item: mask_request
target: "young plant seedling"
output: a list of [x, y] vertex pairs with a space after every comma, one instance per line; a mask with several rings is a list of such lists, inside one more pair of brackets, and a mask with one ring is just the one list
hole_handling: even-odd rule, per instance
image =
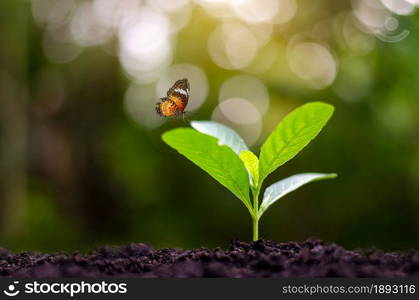
[[216, 122], [204, 121], [194, 121], [190, 123], [193, 128], [177, 128], [164, 133], [162, 137], [166, 143], [204, 170], [242, 201], [250, 213], [253, 223], [253, 241], [258, 239], [258, 226], [260, 218], [269, 207], [285, 195], [310, 182], [325, 179], [335, 178], [337, 174], [311, 173], [297, 174], [274, 183], [264, 191], [262, 201], [259, 206], [259, 196], [263, 182], [268, 175], [291, 159], [303, 149], [311, 140], [315, 138], [331, 117], [334, 110], [333, 106], [320, 102], [312, 102], [301, 106], [290, 113], [281, 121], [262, 146], [259, 158], [249, 150], [241, 137], [233, 130]]

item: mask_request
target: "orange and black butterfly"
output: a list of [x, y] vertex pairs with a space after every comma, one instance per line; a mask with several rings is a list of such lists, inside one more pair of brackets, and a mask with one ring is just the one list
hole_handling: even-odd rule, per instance
[[157, 103], [156, 108], [156, 112], [161, 116], [168, 117], [173, 116], [177, 116], [181, 115], [185, 113], [185, 109], [189, 99], [190, 91], [189, 83], [187, 78], [176, 81], [174, 84], [167, 92], [167, 96], [160, 99], [162, 101]]

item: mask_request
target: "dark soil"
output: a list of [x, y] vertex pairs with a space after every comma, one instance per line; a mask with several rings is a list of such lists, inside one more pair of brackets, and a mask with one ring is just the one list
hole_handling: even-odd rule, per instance
[[90, 254], [75, 253], [71, 254], [50, 254], [28, 253], [13, 254], [4, 249], [0, 249], [0, 276], [23, 277], [419, 277], [419, 252], [412, 251], [403, 253], [386, 253], [380, 250], [356, 251], [350, 251], [333, 244], [326, 244], [322, 241], [317, 239], [310, 239], [301, 243], [293, 242], [283, 243], [261, 240], [250, 243], [234, 240], [228, 250], [199, 248], [191, 250], [171, 249], [171, 248], [156, 250], [145, 244], [131, 244], [119, 247], [106, 247], [100, 248]]

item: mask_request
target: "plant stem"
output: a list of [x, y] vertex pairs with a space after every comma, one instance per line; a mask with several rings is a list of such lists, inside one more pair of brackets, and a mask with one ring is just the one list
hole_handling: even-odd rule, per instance
[[259, 218], [255, 217], [253, 219], [253, 241], [259, 240], [258, 239], [258, 219]]
[[258, 212], [259, 208], [258, 200], [259, 196], [259, 188], [258, 188], [252, 193], [253, 195], [253, 205], [254, 215], [252, 219], [253, 219], [253, 241], [254, 241], [258, 240], [259, 236], [258, 224], [259, 220]]

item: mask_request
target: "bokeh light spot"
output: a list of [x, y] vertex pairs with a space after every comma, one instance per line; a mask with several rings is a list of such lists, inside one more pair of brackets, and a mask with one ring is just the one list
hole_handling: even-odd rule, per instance
[[[229, 127], [238, 132], [238, 134], [242, 137], [248, 146], [255, 144], [261, 136], [262, 128], [262, 121], [259, 113], [255, 107], [252, 107], [252, 103], [243, 104], [247, 101], [239, 98], [234, 99], [234, 97], [231, 101], [227, 101], [220, 104], [216, 107], [212, 114], [211, 120], [224, 124]], [[238, 104], [242, 104], [240, 112], [232, 112], [235, 108], [233, 107]], [[248, 122], [251, 120], [255, 122], [252, 123]]]
[[268, 22], [274, 19], [278, 12], [279, 6], [279, 0], [245, 0], [241, 1], [231, 2], [234, 11], [238, 17], [244, 21], [251, 23], [255, 23]]
[[107, 42], [112, 36], [112, 32], [111, 32], [106, 28], [101, 25], [96, 17], [94, 11], [92, 2], [84, 2], [78, 6], [74, 15], [71, 21], [70, 29], [74, 40], [79, 44], [83, 46], [93, 46], [103, 44]]
[[337, 68], [335, 60], [329, 50], [323, 46], [319, 44], [311, 42], [300, 42], [290, 48], [288, 52], [288, 59], [291, 70], [300, 78], [304, 80], [310, 87], [317, 89], [322, 89], [327, 87], [332, 84], [336, 76]]
[[392, 12], [399, 15], [409, 15], [413, 13], [415, 9], [415, 7], [414, 3], [412, 3], [406, 0], [381, 0], [382, 4], [388, 9]]
[[220, 104], [221, 103], [232, 98], [239, 98], [244, 99], [252, 103], [259, 111], [262, 115], [266, 113], [269, 107], [269, 94], [267, 89], [263, 82], [256, 78], [251, 76], [242, 75], [231, 78], [225, 81], [221, 87], [219, 97]]
[[251, 31], [244, 25], [237, 23], [227, 23], [215, 30], [210, 36], [208, 42], [208, 50], [211, 57], [214, 62], [221, 67], [227, 69], [241, 69], [250, 64], [256, 55], [258, 48], [257, 40]]
[[159, 126], [164, 123], [164, 119], [158, 115], [155, 110], [156, 102], [158, 102], [158, 97], [155, 92], [155, 86], [151, 84], [147, 85], [141, 85], [133, 83], [127, 90], [125, 95], [124, 106], [126, 112], [130, 118], [140, 125], [147, 128], [154, 128]]
[[253, 104], [249, 101], [245, 99], [240, 98], [236, 97], [238, 98], [233, 98], [227, 99], [219, 104], [219, 107], [224, 116], [232, 122], [239, 124], [251, 124], [256, 122], [261, 119], [261, 114]]
[[144, 82], [151, 82], [159, 78], [164, 70], [171, 62], [172, 46], [169, 37], [169, 21], [166, 15], [148, 8], [143, 8], [136, 18], [124, 24], [120, 29], [120, 58], [122, 65], [127, 73], [134, 77], [137, 81]]

